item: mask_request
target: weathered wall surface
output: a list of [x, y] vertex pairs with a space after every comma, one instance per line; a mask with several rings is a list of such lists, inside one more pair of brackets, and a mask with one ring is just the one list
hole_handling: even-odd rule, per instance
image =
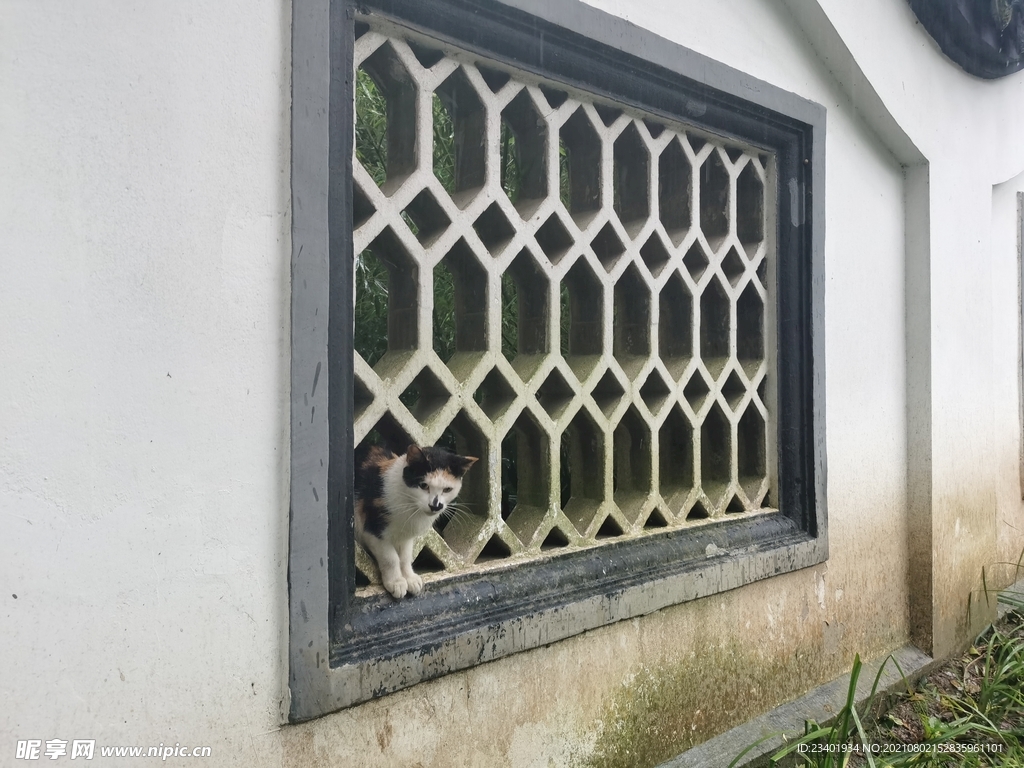
[[[993, 562], [997, 546], [997, 488], [1009, 480], [999, 472], [1008, 462], [1009, 443], [993, 440], [1001, 425], [1015, 419], [1016, 410], [997, 394], [1001, 363], [1017, 351], [995, 346], [994, 329], [1006, 321], [1006, 310], [993, 303], [992, 282], [1000, 280], [992, 254], [992, 188], [1024, 169], [1024, 146], [1010, 138], [1024, 129], [1024, 79], [1015, 76], [988, 83], [970, 77], [946, 59], [916, 21], [907, 4], [870, 1], [856, 6], [830, 0], [818, 4], [825, 24], [832, 26], [896, 123], [925, 157], [928, 167], [928, 220], [921, 233], [910, 233], [908, 245], [927, 239], [929, 316], [911, 354], [924, 355], [927, 380], [909, 382], [908, 403], [912, 410], [925, 403], [930, 417], [926, 466], [911, 467], [912, 474], [927, 484], [929, 503], [926, 525], [912, 528], [912, 537], [931, 539], [928, 568], [915, 565], [911, 573], [912, 601], [927, 600], [927, 605], [912, 604], [912, 611], [926, 626], [915, 625], [914, 640], [940, 656], [961, 646], [987, 619], [992, 607], [976, 605], [968, 621], [968, 600], [981, 594], [981, 571]], [[908, 322], [918, 319], [920, 304], [908, 305]], [[788, 0], [792, 8], [812, 5], [802, 0]]]
[[288, 383], [290, 8], [282, 2], [73, 3], [14, 0], [0, 10], [0, 259], [0, 425], [0, 633], [4, 650], [0, 656], [0, 765], [12, 764], [16, 739], [96, 739], [101, 744], [214, 744], [217, 765], [254, 765], [253, 742], [279, 722], [285, 682]]
[[1020, 416], [1021, 372], [1021, 321], [1019, 236], [1021, 224], [1017, 196], [1024, 192], [1024, 173], [992, 187], [991, 241], [993, 329], [993, 348], [998, 351], [993, 364], [993, 451], [996, 463], [996, 530], [998, 550], [997, 564], [992, 569], [995, 585], [1005, 586], [1018, 580], [1024, 572], [1017, 569], [1018, 562], [1024, 564], [1024, 503], [1022, 497], [1021, 451], [1022, 427]]
[[[907, 499], [904, 172], [881, 129], [861, 114], [790, 15], [770, 0], [602, 1], [593, 5], [827, 107], [827, 421], [831, 557], [828, 563], [482, 666], [299, 726], [280, 726], [285, 687], [288, 384], [289, 3], [280, 1], [125, 5], [107, 0], [83, 4], [14, 0], [0, 25], [0, 135], [11, 150], [0, 154], [1, 333], [0, 435], [0, 623], [4, 638], [0, 685], [10, 705], [0, 709], [0, 755], [12, 754], [17, 738], [96, 738], [100, 744], [211, 744], [216, 766], [648, 765], [844, 671], [855, 653], [875, 656], [908, 641]], [[1020, 443], [1016, 414], [1016, 299], [1008, 287], [1017, 252], [1006, 235], [1012, 186], [992, 188], [1024, 167], [1017, 148], [986, 116], [1020, 99], [1020, 84], [964, 82], [902, 15], [880, 34], [843, 3], [825, 2], [829, 16], [900, 125], [935, 164], [930, 191], [940, 306], [951, 308], [936, 324], [935, 375], [952, 377], [935, 394], [938, 445], [934, 481], [943, 500], [936, 534], [956, 566], [940, 589], [961, 616], [964, 584], [973, 587], [985, 559], [1020, 553], [1020, 490], [1016, 472]], [[955, 134], [939, 131], [955, 111], [964, 114]], [[994, 178], [1000, 147], [1007, 173]]]

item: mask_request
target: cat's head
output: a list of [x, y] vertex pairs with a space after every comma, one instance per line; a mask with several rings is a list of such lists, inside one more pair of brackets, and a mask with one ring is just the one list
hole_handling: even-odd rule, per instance
[[437, 515], [444, 511], [459, 493], [464, 475], [477, 460], [476, 457], [460, 456], [440, 447], [422, 447], [415, 445], [410, 445], [405, 455], [407, 462], [403, 472], [403, 480], [413, 494], [421, 496], [422, 505], [430, 515]]

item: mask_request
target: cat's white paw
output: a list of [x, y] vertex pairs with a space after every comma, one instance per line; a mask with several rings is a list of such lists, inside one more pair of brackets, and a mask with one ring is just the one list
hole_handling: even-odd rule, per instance
[[[387, 591], [392, 594], [394, 598], [399, 599], [403, 598], [407, 593], [409, 585], [405, 578], [399, 577], [391, 581], [385, 580], [384, 582], [384, 586]], [[422, 587], [422, 580], [419, 586]]]
[[408, 593], [412, 595], [418, 595], [422, 592], [424, 581], [419, 575], [413, 573], [406, 577], [408, 590]]

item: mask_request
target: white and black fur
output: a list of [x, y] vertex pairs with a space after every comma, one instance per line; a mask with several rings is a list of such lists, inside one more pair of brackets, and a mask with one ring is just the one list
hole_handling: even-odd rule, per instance
[[355, 528], [357, 541], [376, 559], [384, 588], [398, 600], [408, 594], [419, 595], [423, 587], [423, 580], [412, 569], [413, 548], [416, 539], [427, 532], [438, 517], [448, 509], [460, 491], [463, 476], [478, 458], [457, 455], [441, 447], [421, 447], [411, 444], [404, 455], [396, 456], [384, 447], [372, 446], [357, 468], [356, 477]]

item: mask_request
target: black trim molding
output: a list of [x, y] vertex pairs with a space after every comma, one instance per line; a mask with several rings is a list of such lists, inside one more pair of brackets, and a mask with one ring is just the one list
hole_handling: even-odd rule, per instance
[[[717, 63], [575, 0], [553, 4], [536, 0], [295, 0], [293, 4], [293, 73], [292, 472], [289, 576], [291, 721], [301, 721], [485, 661], [566, 638], [586, 630], [822, 562], [828, 555], [825, 497], [824, 376], [824, 108]], [[580, 551], [495, 572], [465, 574], [433, 585], [421, 597], [395, 602], [386, 595], [356, 599], [352, 515], [352, 125], [353, 115], [352, 50], [356, 20], [374, 15], [459, 48], [636, 108], [765, 149], [775, 157], [777, 396], [779, 513], [735, 519]]]

